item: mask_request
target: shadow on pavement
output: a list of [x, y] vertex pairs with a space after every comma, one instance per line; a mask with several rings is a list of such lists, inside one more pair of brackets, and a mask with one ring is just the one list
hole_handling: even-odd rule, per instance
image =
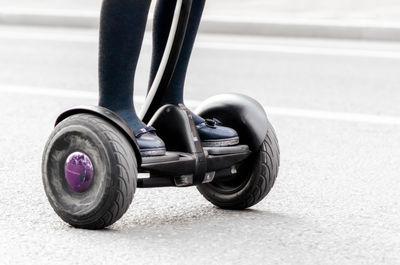
[[177, 233], [177, 231], [200, 230], [206, 232], [215, 230], [219, 233], [228, 233], [238, 230], [253, 230], [258, 226], [264, 229], [272, 229], [277, 226], [296, 225], [302, 225], [303, 222], [298, 218], [283, 214], [263, 210], [253, 209], [248, 209], [239, 211], [235, 210], [223, 210], [213, 206], [207, 205], [197, 207], [193, 207], [184, 211], [165, 213], [161, 214], [156, 212], [137, 213], [133, 215], [129, 214], [122, 220], [109, 228], [97, 232], [102, 233], [116, 235], [121, 235], [121, 234], [134, 236], [134, 234], [149, 233], [161, 233], [165, 235]]

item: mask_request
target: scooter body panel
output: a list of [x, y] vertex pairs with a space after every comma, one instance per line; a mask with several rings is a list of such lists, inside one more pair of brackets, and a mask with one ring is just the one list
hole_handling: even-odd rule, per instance
[[215, 118], [221, 121], [223, 125], [234, 129], [238, 132], [240, 140], [240, 144], [248, 145], [251, 151], [258, 151], [260, 148], [267, 134], [268, 126], [268, 118], [262, 105], [252, 98], [241, 94], [222, 94], [210, 98], [205, 101], [196, 109], [196, 113], [205, 118]]

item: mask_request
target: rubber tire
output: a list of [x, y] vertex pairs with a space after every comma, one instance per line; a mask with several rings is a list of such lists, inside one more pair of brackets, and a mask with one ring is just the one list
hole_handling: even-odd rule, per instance
[[255, 205], [265, 198], [272, 188], [274, 184], [278, 174], [280, 162], [280, 154], [278, 142], [275, 131], [271, 124], [268, 121], [268, 131], [260, 150], [256, 153], [252, 154], [238, 169], [237, 174], [231, 176], [222, 180], [216, 180], [210, 183], [200, 185], [196, 187], [204, 197], [213, 204], [224, 209], [240, 210], [248, 208]]
[[[88, 114], [78, 114], [67, 118], [57, 125], [49, 138], [43, 154], [42, 167], [42, 179], [47, 197], [54, 211], [66, 222], [74, 227], [88, 229], [102, 229], [114, 223], [122, 217], [131, 204], [136, 189], [137, 165], [134, 150], [124, 135], [116, 128], [104, 120], [94, 115]], [[94, 175], [93, 182], [88, 190], [82, 193], [74, 192], [66, 182], [64, 168], [66, 157], [76, 151], [82, 152], [90, 156], [94, 169]]]

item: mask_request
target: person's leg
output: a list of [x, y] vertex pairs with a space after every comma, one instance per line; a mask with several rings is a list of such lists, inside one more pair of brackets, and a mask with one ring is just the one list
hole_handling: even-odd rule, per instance
[[[166, 91], [163, 104], [176, 104], [183, 103], [184, 87], [185, 79], [192, 51], [197, 34], [205, 4], [205, 0], [193, 0], [187, 32], [184, 41], [179, 59], [171, 80], [171, 85], [168, 91]], [[165, 48], [168, 38], [176, 4], [176, 0], [158, 0], [157, 3], [154, 17], [153, 34], [153, 53], [150, 77], [150, 87], [157, 73]], [[226, 146], [238, 144], [239, 140], [237, 133], [233, 129], [221, 126], [219, 122], [215, 120], [205, 120], [197, 115], [192, 114], [199, 133], [203, 146]]]
[[99, 82], [100, 94], [99, 105], [112, 110], [119, 114], [130, 126], [133, 131], [139, 130], [145, 127], [135, 113], [133, 101], [133, 89], [135, 72], [143, 40], [144, 33], [151, 0], [104, 0], [102, 7], [100, 25], [99, 69]]
[[158, 138], [152, 130], [147, 127], [136, 115], [133, 102], [133, 90], [135, 72], [143, 40], [145, 28], [151, 0], [104, 0], [102, 6], [100, 26], [99, 67], [99, 105], [115, 112], [125, 120], [135, 134], [141, 149], [147, 151], [146, 155], [161, 154], [160, 149], [164, 149], [165, 154], [165, 146], [161, 139]]
[[[164, 103], [176, 104], [183, 103], [184, 85], [187, 71], [192, 51], [197, 34], [205, 3], [205, 0], [193, 0], [189, 23], [179, 59], [175, 70], [171, 80], [171, 87], [165, 94]], [[168, 38], [176, 4], [176, 0], [158, 0], [157, 3], [154, 16], [153, 33], [153, 52], [150, 76], [150, 87], [157, 73], [164, 51]], [[202, 122], [203, 120], [196, 116], [196, 123]]]

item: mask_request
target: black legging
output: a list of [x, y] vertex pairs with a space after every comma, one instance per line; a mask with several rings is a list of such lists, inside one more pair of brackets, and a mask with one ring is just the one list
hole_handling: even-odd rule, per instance
[[[99, 105], [110, 109], [118, 113], [129, 124], [134, 132], [146, 126], [138, 118], [134, 110], [133, 97], [133, 91], [134, 77], [142, 43], [151, 0], [103, 0], [100, 25], [99, 77], [99, 88], [100, 96]], [[166, 92], [167, 96], [164, 103], [170, 103], [175, 104], [183, 102], [183, 93], [185, 78], [190, 57], [204, 7], [205, 0], [193, 0], [191, 14], [187, 32], [179, 60], [171, 82], [171, 90]], [[157, 72], [166, 45], [175, 8], [176, 0], [158, 0], [154, 17], [153, 36], [153, 52], [150, 79], [151, 84]]]

